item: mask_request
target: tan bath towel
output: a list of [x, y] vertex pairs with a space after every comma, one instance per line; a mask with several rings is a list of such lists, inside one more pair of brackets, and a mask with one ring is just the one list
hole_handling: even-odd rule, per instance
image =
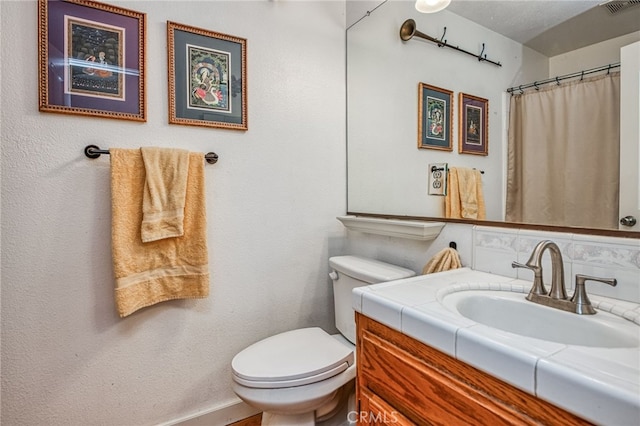
[[478, 170], [466, 168], [457, 168], [453, 167], [449, 169], [447, 188], [447, 194], [445, 198], [445, 218], [461, 218], [482, 220], [486, 217], [481, 175]]
[[186, 190], [183, 228], [184, 236], [143, 243], [141, 237], [143, 195], [145, 186], [145, 170], [141, 150], [111, 149], [112, 235], [112, 248], [115, 278], [115, 298], [119, 316], [124, 317], [140, 309], [166, 300], [207, 297], [209, 292], [209, 282], [204, 174], [204, 157], [202, 153], [190, 153]]
[[184, 232], [183, 223], [188, 171], [189, 167], [189, 154], [188, 150], [150, 147], [142, 147], [141, 151], [145, 170], [145, 180], [143, 198], [143, 217], [141, 231], [142, 242], [148, 242], [168, 238], [182, 236]]
[[423, 275], [437, 272], [441, 272], [459, 268], [462, 266], [458, 252], [452, 248], [445, 248], [428, 261], [422, 271]]

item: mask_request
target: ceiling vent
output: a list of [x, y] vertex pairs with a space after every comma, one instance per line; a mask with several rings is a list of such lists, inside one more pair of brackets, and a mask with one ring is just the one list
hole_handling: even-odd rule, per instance
[[604, 7], [608, 10], [611, 15], [616, 14], [631, 7], [640, 5], [640, 0], [610, 0], [600, 4], [599, 6]]

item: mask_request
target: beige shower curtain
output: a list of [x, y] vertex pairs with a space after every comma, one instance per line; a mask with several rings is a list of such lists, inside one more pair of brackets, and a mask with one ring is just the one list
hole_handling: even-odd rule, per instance
[[619, 110], [620, 86], [619, 73], [612, 73], [578, 81], [542, 88], [511, 96], [508, 147], [506, 221], [585, 227], [610, 228], [617, 229], [618, 213], [619, 165]]

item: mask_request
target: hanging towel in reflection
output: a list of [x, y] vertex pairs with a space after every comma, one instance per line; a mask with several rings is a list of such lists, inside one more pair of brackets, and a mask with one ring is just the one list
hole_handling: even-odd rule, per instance
[[445, 218], [485, 219], [485, 208], [482, 185], [482, 180], [480, 172], [474, 169], [453, 167], [449, 169], [448, 177], [447, 194], [445, 198]]
[[206, 214], [204, 176], [204, 162], [202, 153], [189, 153], [183, 219], [183, 235], [143, 243], [141, 235], [146, 174], [141, 150], [110, 148], [112, 212], [112, 249], [115, 279], [115, 296], [118, 315], [124, 317], [144, 307], [172, 299], [203, 298], [209, 295], [209, 277], [206, 232]]
[[458, 253], [455, 249], [448, 247], [439, 252], [427, 262], [422, 271], [423, 275], [437, 272], [441, 272], [459, 268], [462, 267], [461, 261]]
[[182, 236], [184, 232], [183, 225], [185, 201], [189, 163], [189, 154], [188, 150], [148, 147], [142, 147], [141, 151], [145, 172], [145, 180], [143, 198], [143, 216], [141, 230], [142, 242], [149, 242], [167, 238]]

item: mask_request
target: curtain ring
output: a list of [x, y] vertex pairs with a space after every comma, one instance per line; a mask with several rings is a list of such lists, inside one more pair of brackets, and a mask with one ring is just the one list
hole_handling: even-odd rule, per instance
[[534, 82], [534, 84], [535, 88], [538, 92], [540, 88], [539, 89], [538, 82]]
[[522, 87], [522, 85], [519, 86], [520, 94], [523, 94], [524, 93]]
[[557, 83], [557, 85], [560, 85], [559, 77], [556, 77], [555, 79]]
[[580, 81], [583, 81], [584, 75], [584, 69], [581, 74], [581, 78]]

